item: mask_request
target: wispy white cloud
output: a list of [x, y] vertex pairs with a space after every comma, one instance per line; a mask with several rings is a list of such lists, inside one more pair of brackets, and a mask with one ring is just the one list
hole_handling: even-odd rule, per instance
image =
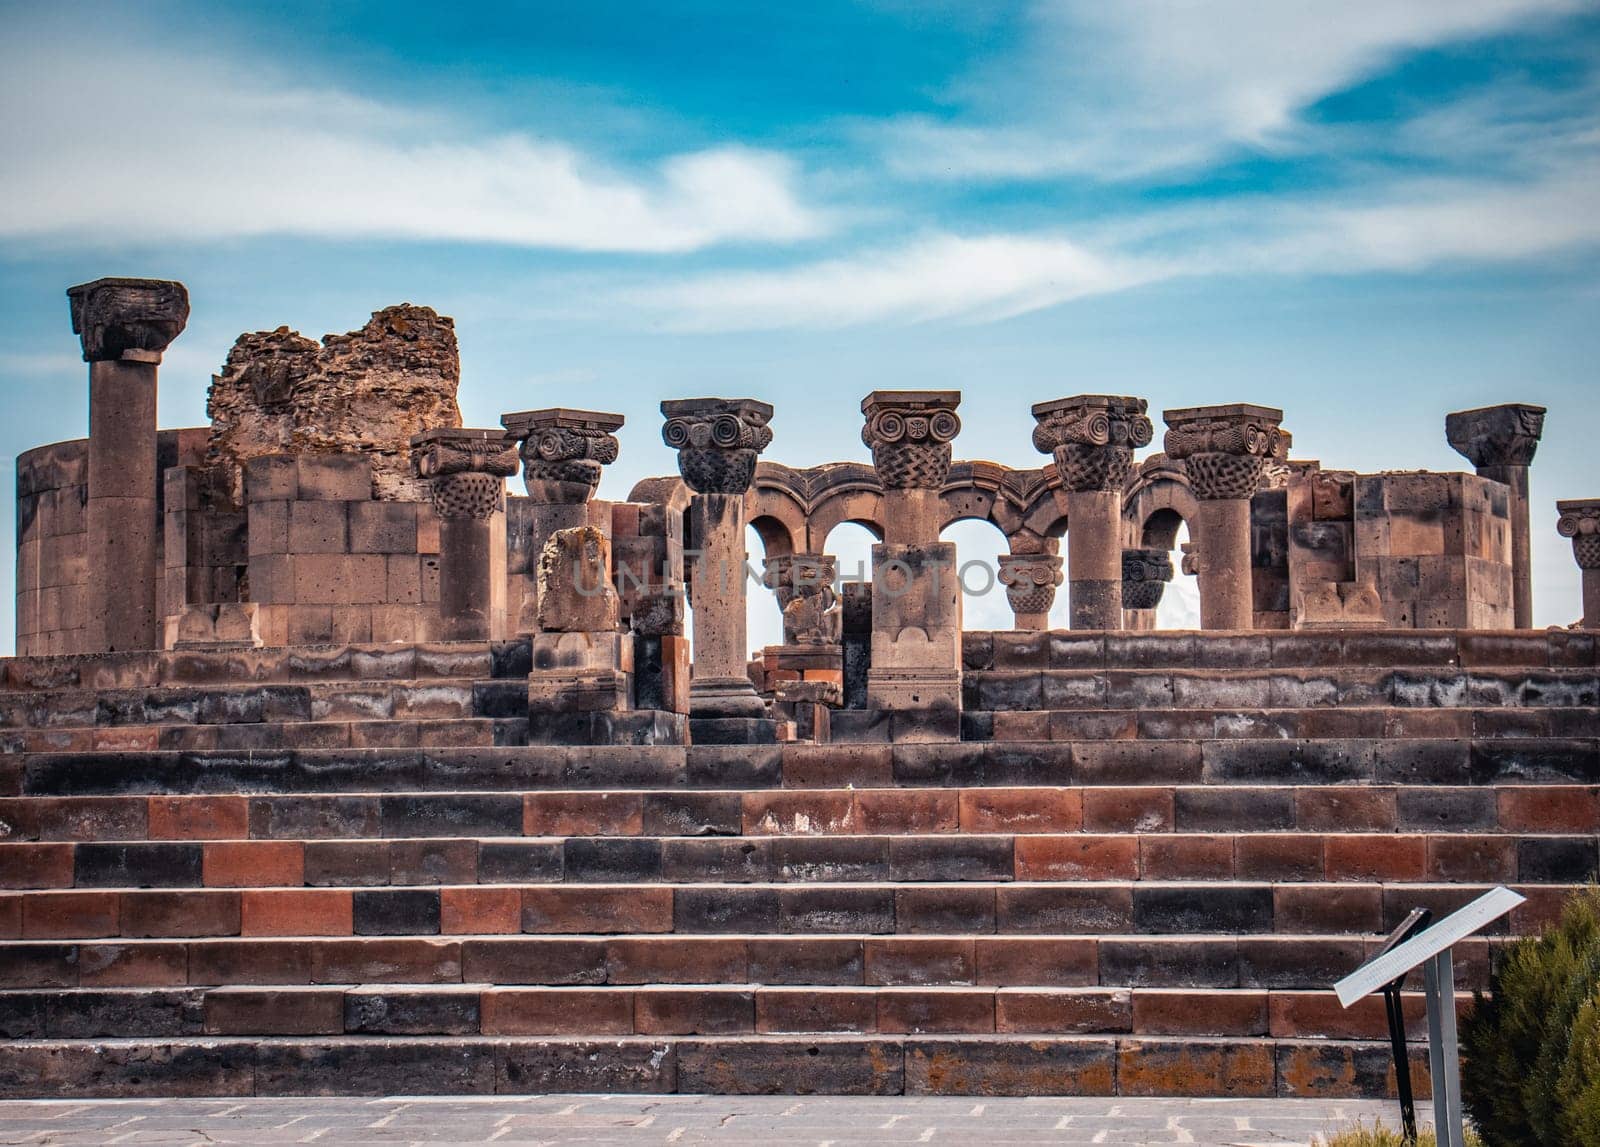
[[264, 71], [259, 63], [116, 42], [99, 51], [95, 37], [60, 44], [44, 32], [7, 37], [0, 49], [0, 189], [0, 237], [92, 245], [294, 234], [327, 237], [470, 241], [587, 251], [682, 252], [728, 242], [788, 242], [820, 234], [829, 226], [825, 214], [802, 200], [796, 166], [781, 154], [729, 146], [671, 156], [643, 170], [621, 170], [569, 143], [519, 134], [484, 135], [433, 110], [384, 103]]
[[1365, 200], [1277, 201], [1264, 199], [1114, 220], [1072, 236], [1056, 232], [925, 236], [904, 245], [775, 270], [708, 275], [625, 292], [620, 298], [673, 328], [702, 331], [774, 328], [822, 328], [872, 323], [942, 320], [989, 321], [1169, 279], [1200, 276], [1412, 272], [1453, 264], [1504, 264], [1600, 247], [1600, 166], [1588, 161], [1522, 187], [1469, 182], [1416, 184]]
[[1123, 179], [1200, 165], [1234, 146], [1294, 148], [1300, 143], [1297, 115], [1320, 98], [1349, 86], [1412, 50], [1467, 39], [1578, 11], [1588, 0], [1209, 0], [1133, 0], [1121, 4], [1096, 0], [1041, 0], [1033, 9], [1032, 32], [1018, 57], [989, 61], [949, 94], [955, 111], [947, 118], [909, 117], [889, 122], [882, 135], [890, 161], [902, 172], [923, 177], [1017, 179], [1070, 175]]

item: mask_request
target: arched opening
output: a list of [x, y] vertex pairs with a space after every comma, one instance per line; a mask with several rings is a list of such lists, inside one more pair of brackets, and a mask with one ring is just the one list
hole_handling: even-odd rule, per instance
[[1198, 580], [1195, 576], [1183, 572], [1182, 547], [1191, 541], [1188, 524], [1178, 512], [1170, 508], [1162, 508], [1155, 511], [1147, 518], [1142, 530], [1141, 543], [1145, 548], [1168, 550], [1173, 572], [1172, 580], [1168, 582], [1155, 612], [1155, 628], [1188, 630], [1200, 628]]
[[782, 617], [774, 593], [762, 584], [765, 557], [793, 552], [787, 531], [780, 528], [763, 530], [760, 524], [775, 525], [776, 519], [762, 518], [747, 524], [745, 529], [746, 573], [747, 644], [752, 657], [767, 646], [782, 644]]
[[822, 552], [836, 556], [839, 580], [871, 582], [872, 546], [882, 540], [871, 525], [855, 521], [843, 521], [834, 526], [823, 541]]
[[957, 565], [962, 584], [962, 625], [964, 630], [1012, 630], [1015, 620], [1004, 589], [998, 579], [998, 557], [1010, 550], [1007, 539], [997, 526], [985, 519], [971, 518], [952, 522], [940, 532], [940, 541], [956, 543]]

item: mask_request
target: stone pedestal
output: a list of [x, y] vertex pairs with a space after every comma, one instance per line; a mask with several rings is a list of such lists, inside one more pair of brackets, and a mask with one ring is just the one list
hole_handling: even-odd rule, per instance
[[678, 451], [679, 472], [693, 493], [689, 514], [689, 533], [696, 549], [691, 566], [694, 662], [690, 688], [691, 735], [698, 742], [772, 741], [773, 725], [747, 674], [745, 511], [744, 498], [753, 477], [757, 456], [771, 441], [772, 406], [755, 400], [709, 398], [662, 402], [664, 442]]
[[1123, 549], [1121, 561], [1124, 628], [1143, 631], [1156, 630], [1156, 612], [1167, 584], [1173, 577], [1173, 568], [1169, 551], [1159, 548]]
[[1071, 629], [1117, 629], [1122, 625], [1121, 578], [1121, 531], [1122, 489], [1132, 465], [1133, 449], [1150, 444], [1154, 434], [1145, 399], [1129, 396], [1085, 395], [1034, 405], [1031, 410], [1038, 423], [1032, 436], [1035, 448], [1051, 455], [1068, 499], [1067, 557]]
[[943, 515], [939, 494], [949, 473], [952, 440], [959, 432], [959, 391], [877, 391], [863, 399], [863, 441], [869, 446], [884, 493], [885, 542], [873, 547], [872, 638], [867, 707], [909, 714], [892, 727], [895, 739], [945, 740], [959, 737], [961, 609], [956, 546], [938, 541]]
[[1523, 404], [1508, 404], [1453, 413], [1446, 416], [1446, 435], [1451, 447], [1474, 463], [1477, 475], [1506, 485], [1509, 495], [1514, 626], [1519, 629], [1532, 628], [1531, 534], [1529, 506], [1529, 468], [1541, 437], [1545, 407]]
[[1559, 516], [1557, 526], [1560, 535], [1571, 539], [1575, 558], [1580, 568], [1583, 614], [1581, 625], [1587, 629], [1600, 629], [1600, 499], [1557, 502]]
[[1169, 428], [1163, 445], [1168, 456], [1184, 463], [1194, 495], [1199, 501], [1194, 556], [1201, 600], [1201, 624], [1204, 629], [1245, 630], [1253, 628], [1254, 605], [1252, 579], [1251, 498], [1259, 487], [1266, 462], [1277, 455], [1282, 410], [1245, 404], [1166, 410], [1163, 416]]
[[482, 641], [497, 637], [504, 624], [505, 500], [504, 479], [517, 471], [517, 451], [501, 430], [440, 428], [412, 437], [413, 464], [418, 475], [430, 482], [433, 504], [440, 523], [439, 611], [439, 640]]
[[[590, 525], [589, 505], [601, 479], [603, 466], [615, 461], [621, 446], [613, 433], [625, 423], [622, 415], [560, 408], [548, 409], [509, 413], [500, 417], [508, 438], [515, 441], [522, 464], [524, 482], [529, 502], [527, 552], [536, 562], [550, 536], [558, 530]], [[533, 577], [524, 577], [520, 601], [509, 601], [516, 632], [533, 632], [538, 608]]]
[[72, 330], [80, 336], [84, 360], [90, 364], [87, 530], [88, 564], [86, 647], [94, 653], [159, 648], [162, 636], [157, 613], [157, 424], [157, 367], [167, 346], [184, 329], [189, 311], [187, 290], [180, 282], [106, 278], [70, 288]]
[[1004, 586], [1009, 604], [1015, 616], [1014, 629], [1021, 631], [1046, 631], [1049, 627], [1049, 613], [1054, 601], [1057, 588], [1064, 581], [1062, 557], [1051, 554], [1013, 554], [1000, 555], [998, 562], [998, 580]]

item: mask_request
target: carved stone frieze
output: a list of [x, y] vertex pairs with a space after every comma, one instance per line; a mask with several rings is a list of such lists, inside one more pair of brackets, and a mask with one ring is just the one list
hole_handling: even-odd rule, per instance
[[1122, 551], [1122, 604], [1124, 609], [1154, 609], [1159, 605], [1167, 582], [1173, 579], [1174, 573], [1169, 551], [1158, 548], [1135, 548]]
[[1169, 428], [1164, 439], [1165, 454], [1184, 463], [1195, 496], [1202, 500], [1249, 498], [1260, 486], [1267, 462], [1279, 456], [1282, 410], [1246, 404], [1168, 410], [1163, 414]]
[[1127, 396], [1086, 395], [1033, 405], [1032, 412], [1037, 422], [1032, 438], [1036, 450], [1052, 455], [1063, 486], [1072, 491], [1120, 490], [1132, 467], [1133, 450], [1147, 445], [1153, 440], [1154, 428], [1146, 413], [1146, 399]]
[[872, 451], [874, 466], [884, 489], [940, 489], [948, 476], [952, 454], [951, 443], [962, 427], [956, 409], [961, 397], [958, 391], [875, 391], [864, 399], [860, 408], [866, 419], [861, 439]]
[[187, 287], [175, 281], [122, 278], [103, 278], [69, 288], [72, 330], [80, 336], [84, 362], [123, 360], [158, 364], [167, 346], [184, 330], [189, 314]]
[[556, 408], [507, 414], [500, 419], [509, 436], [517, 441], [523, 466], [523, 476], [529, 499], [544, 504], [581, 504], [590, 501], [598, 485], [603, 466], [615, 461], [621, 448], [614, 432], [624, 424], [623, 415]]
[[487, 520], [504, 507], [504, 479], [514, 474], [517, 468], [517, 446], [500, 431], [463, 428], [443, 428], [424, 432], [411, 440], [413, 464], [419, 477], [429, 480], [435, 508], [441, 518], [460, 520]]
[[837, 565], [834, 555], [809, 553], [770, 556], [764, 563], [764, 583], [775, 592], [784, 620], [784, 639], [787, 644], [813, 645], [832, 644], [840, 641], [841, 615], [836, 587]]
[[752, 399], [703, 398], [661, 402], [661, 410], [666, 419], [662, 431], [665, 444], [678, 451], [679, 472], [690, 489], [701, 494], [741, 494], [749, 489], [758, 456], [774, 438], [769, 425], [773, 412], [772, 405]]

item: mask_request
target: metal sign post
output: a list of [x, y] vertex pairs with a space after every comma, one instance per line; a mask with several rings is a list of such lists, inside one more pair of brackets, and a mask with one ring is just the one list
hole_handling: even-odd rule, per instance
[[[1395, 992], [1395, 1002], [1390, 1011], [1392, 1040], [1398, 1001], [1398, 983], [1413, 967], [1423, 966], [1429, 1035], [1429, 1060], [1438, 1147], [1465, 1147], [1460, 1088], [1453, 967], [1450, 947], [1526, 901], [1522, 895], [1500, 885], [1444, 919], [1407, 939], [1400, 939], [1403, 929], [1414, 924], [1415, 913], [1390, 937], [1384, 949], [1334, 986], [1342, 1006], [1346, 1008], [1376, 991]], [[1397, 1062], [1404, 1059], [1403, 1014], [1400, 1018], [1402, 1044], [1396, 1048]]]
[[[1415, 1147], [1417, 1136], [1414, 1098], [1407, 1047], [1406, 1029], [1401, 992], [1407, 975], [1403, 973], [1382, 987], [1396, 1079], [1397, 1096], [1401, 1107], [1402, 1137], [1405, 1143]], [[1415, 908], [1391, 933], [1374, 957], [1382, 956], [1421, 931], [1431, 921], [1432, 912], [1425, 908]]]

